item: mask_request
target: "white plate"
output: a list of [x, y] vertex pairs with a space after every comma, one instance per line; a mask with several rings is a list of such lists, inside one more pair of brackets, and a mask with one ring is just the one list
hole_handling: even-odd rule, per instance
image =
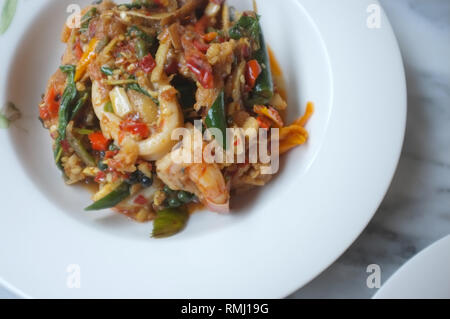
[[[221, 216], [207, 212], [194, 215], [184, 233], [166, 240], [150, 240], [151, 225], [138, 225], [122, 217], [108, 213], [87, 213], [82, 210], [90, 201], [87, 191], [64, 185], [52, 161], [50, 139], [37, 120], [37, 105], [47, 79], [58, 66], [63, 47], [58, 41], [61, 27], [67, 16], [66, 8], [73, 0], [19, 1], [18, 12], [9, 30], [0, 38], [1, 51], [0, 101], [12, 101], [22, 110], [24, 117], [7, 131], [0, 131], [2, 179], [0, 190], [2, 198], [0, 230], [0, 281], [22, 296], [39, 297], [135, 297], [224, 298], [229, 297], [274, 298], [285, 297], [314, 278], [340, 256], [367, 225], [383, 198], [396, 168], [404, 136], [406, 112], [406, 93], [403, 65], [396, 41], [386, 16], [381, 12], [381, 29], [367, 28], [368, 8], [374, 0], [310, 0], [258, 1], [266, 36], [284, 70], [289, 88], [290, 119], [302, 114], [307, 101], [315, 101], [317, 111], [309, 125], [311, 139], [308, 145], [291, 152], [285, 158], [280, 175], [268, 186], [234, 203], [235, 213], [229, 216]], [[81, 289], [69, 289], [66, 284], [68, 265], [79, 265], [81, 272]], [[251, 2], [234, 0], [240, 7]]]
[[450, 299], [450, 235], [435, 243], [417, 255], [409, 261], [388, 280], [374, 297], [376, 299]]

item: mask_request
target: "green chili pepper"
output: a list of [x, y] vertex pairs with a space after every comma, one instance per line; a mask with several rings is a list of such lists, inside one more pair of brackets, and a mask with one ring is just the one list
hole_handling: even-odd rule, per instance
[[101, 52], [106, 46], [110, 41], [109, 37], [106, 36], [99, 40], [97, 45], [95, 49], [95, 51], [97, 54]]
[[150, 46], [154, 45], [155, 43], [155, 37], [152, 36], [148, 34], [142, 30], [138, 27], [134, 25], [128, 28], [128, 35], [131, 36], [135, 36], [143, 40]]
[[75, 137], [72, 132], [73, 126], [73, 122], [71, 122], [67, 127], [66, 133], [68, 142], [75, 152], [80, 158], [87, 166], [96, 166], [96, 163], [94, 159], [91, 155], [85, 148], [80, 140]]
[[243, 37], [247, 37], [253, 40], [259, 49], [253, 54], [253, 58], [257, 60], [263, 70], [257, 79], [255, 86], [249, 98], [248, 103], [250, 107], [256, 104], [265, 105], [269, 103], [274, 93], [274, 87], [267, 48], [261, 26], [260, 25], [258, 17], [242, 16], [229, 31], [230, 37], [234, 39], [239, 39]]
[[167, 208], [157, 213], [157, 216], [154, 222], [154, 227], [152, 235], [153, 238], [166, 238], [174, 235], [182, 231], [185, 227], [189, 219], [189, 215], [187, 211], [183, 209], [177, 208]]
[[112, 192], [85, 209], [87, 211], [96, 211], [110, 208], [114, 207], [121, 202], [130, 196], [130, 185], [125, 182], [121, 184], [114, 190]]
[[[225, 150], [227, 147], [227, 143], [226, 131], [227, 125], [225, 107], [224, 95], [224, 91], [222, 90], [214, 103], [210, 109], [206, 117], [205, 122], [208, 129], [214, 128], [219, 129], [222, 133], [222, 141], [218, 141]], [[216, 139], [218, 137], [214, 136]]]
[[183, 109], [189, 109], [193, 107], [196, 101], [195, 95], [197, 90], [197, 86], [195, 82], [178, 75], [173, 78], [172, 84], [179, 93], [180, 97], [180, 103]]
[[79, 128], [75, 128], [74, 130], [77, 134], [82, 135], [89, 135], [93, 133], [95, 133], [95, 131], [94, 130]]
[[254, 57], [258, 62], [262, 69], [261, 73], [257, 79], [249, 101], [252, 106], [257, 104], [261, 105], [265, 105], [269, 103], [272, 98], [274, 94], [274, 87], [272, 75], [269, 58], [268, 52], [263, 35], [261, 32], [260, 42], [261, 46], [259, 50], [254, 53]]
[[57, 165], [61, 168], [60, 159], [61, 159], [62, 151], [61, 142], [65, 139], [66, 135], [66, 129], [72, 114], [71, 106], [72, 106], [77, 95], [77, 91], [76, 86], [74, 81], [75, 71], [75, 66], [71, 65], [60, 66], [60, 68], [63, 72], [67, 74], [67, 84], [62, 97], [60, 105], [58, 121], [58, 136], [55, 142], [56, 147], [54, 152]]
[[259, 23], [259, 18], [250, 16], [243, 15], [233, 26], [229, 31], [229, 36], [233, 39], [237, 40], [241, 38], [246, 37], [250, 38], [257, 43], [258, 46], [260, 46], [259, 40], [260, 40], [261, 29]]
[[70, 119], [71, 120], [72, 120], [77, 116], [80, 111], [85, 105], [89, 97], [89, 92], [87, 91], [82, 91], [84, 92], [79, 92], [79, 98], [73, 109]]
[[146, 56], [148, 55], [148, 47], [146, 43], [143, 39], [139, 38], [136, 41], [136, 47], [135, 45], [136, 53], [138, 59], [142, 59]]

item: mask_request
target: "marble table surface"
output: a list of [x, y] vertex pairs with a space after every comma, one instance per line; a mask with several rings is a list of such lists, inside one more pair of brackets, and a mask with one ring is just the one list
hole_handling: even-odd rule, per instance
[[[450, 233], [450, 0], [380, 0], [395, 30], [402, 52], [406, 70], [409, 102], [406, 140], [397, 172], [385, 199], [369, 226], [341, 258], [307, 286], [294, 293], [290, 298], [370, 298], [376, 293], [376, 289], [367, 288], [367, 265], [376, 264], [381, 267], [381, 282], [385, 281], [408, 260], [424, 248]], [[16, 298], [13, 294], [0, 287], [0, 298]]]

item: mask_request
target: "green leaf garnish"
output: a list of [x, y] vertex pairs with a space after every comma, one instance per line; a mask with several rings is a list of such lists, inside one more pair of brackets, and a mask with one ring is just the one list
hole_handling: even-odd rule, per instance
[[9, 27], [15, 15], [18, 1], [16, 0], [6, 0], [3, 6], [3, 7], [0, 19], [0, 35], [5, 33]]
[[170, 237], [182, 231], [185, 227], [187, 223], [189, 218], [189, 214], [186, 210], [178, 208], [168, 208], [158, 212], [157, 217], [154, 222], [154, 227], [152, 235], [153, 238], [165, 238]]

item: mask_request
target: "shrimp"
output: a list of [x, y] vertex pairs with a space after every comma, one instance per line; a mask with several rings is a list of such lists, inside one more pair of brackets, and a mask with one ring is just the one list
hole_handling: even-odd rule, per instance
[[[150, 161], [155, 161], [160, 159], [172, 150], [173, 146], [178, 142], [171, 139], [173, 130], [182, 127], [184, 123], [184, 117], [177, 99], [177, 94], [175, 89], [169, 85], [164, 85], [159, 87], [159, 101], [160, 105], [158, 122], [150, 137], [142, 141], [138, 142], [139, 150], [139, 156], [144, 159]], [[92, 87], [92, 101], [94, 110], [99, 120], [103, 134], [107, 138], [115, 140], [116, 144], [120, 145], [119, 137], [120, 135], [120, 126], [122, 119], [118, 116], [112, 113], [105, 111], [105, 105], [109, 100], [104, 91], [106, 90], [98, 81], [94, 81]], [[152, 123], [146, 123], [149, 125]]]
[[195, 194], [201, 201], [205, 205], [211, 210], [220, 213], [225, 213], [229, 212], [229, 204], [230, 196], [229, 191], [223, 175], [217, 164], [208, 164], [204, 162], [200, 163], [185, 163], [181, 161], [174, 161], [174, 158], [181, 158], [184, 153], [183, 148], [178, 148], [160, 160], [156, 162], [157, 174], [162, 181], [173, 190], [183, 190]]

